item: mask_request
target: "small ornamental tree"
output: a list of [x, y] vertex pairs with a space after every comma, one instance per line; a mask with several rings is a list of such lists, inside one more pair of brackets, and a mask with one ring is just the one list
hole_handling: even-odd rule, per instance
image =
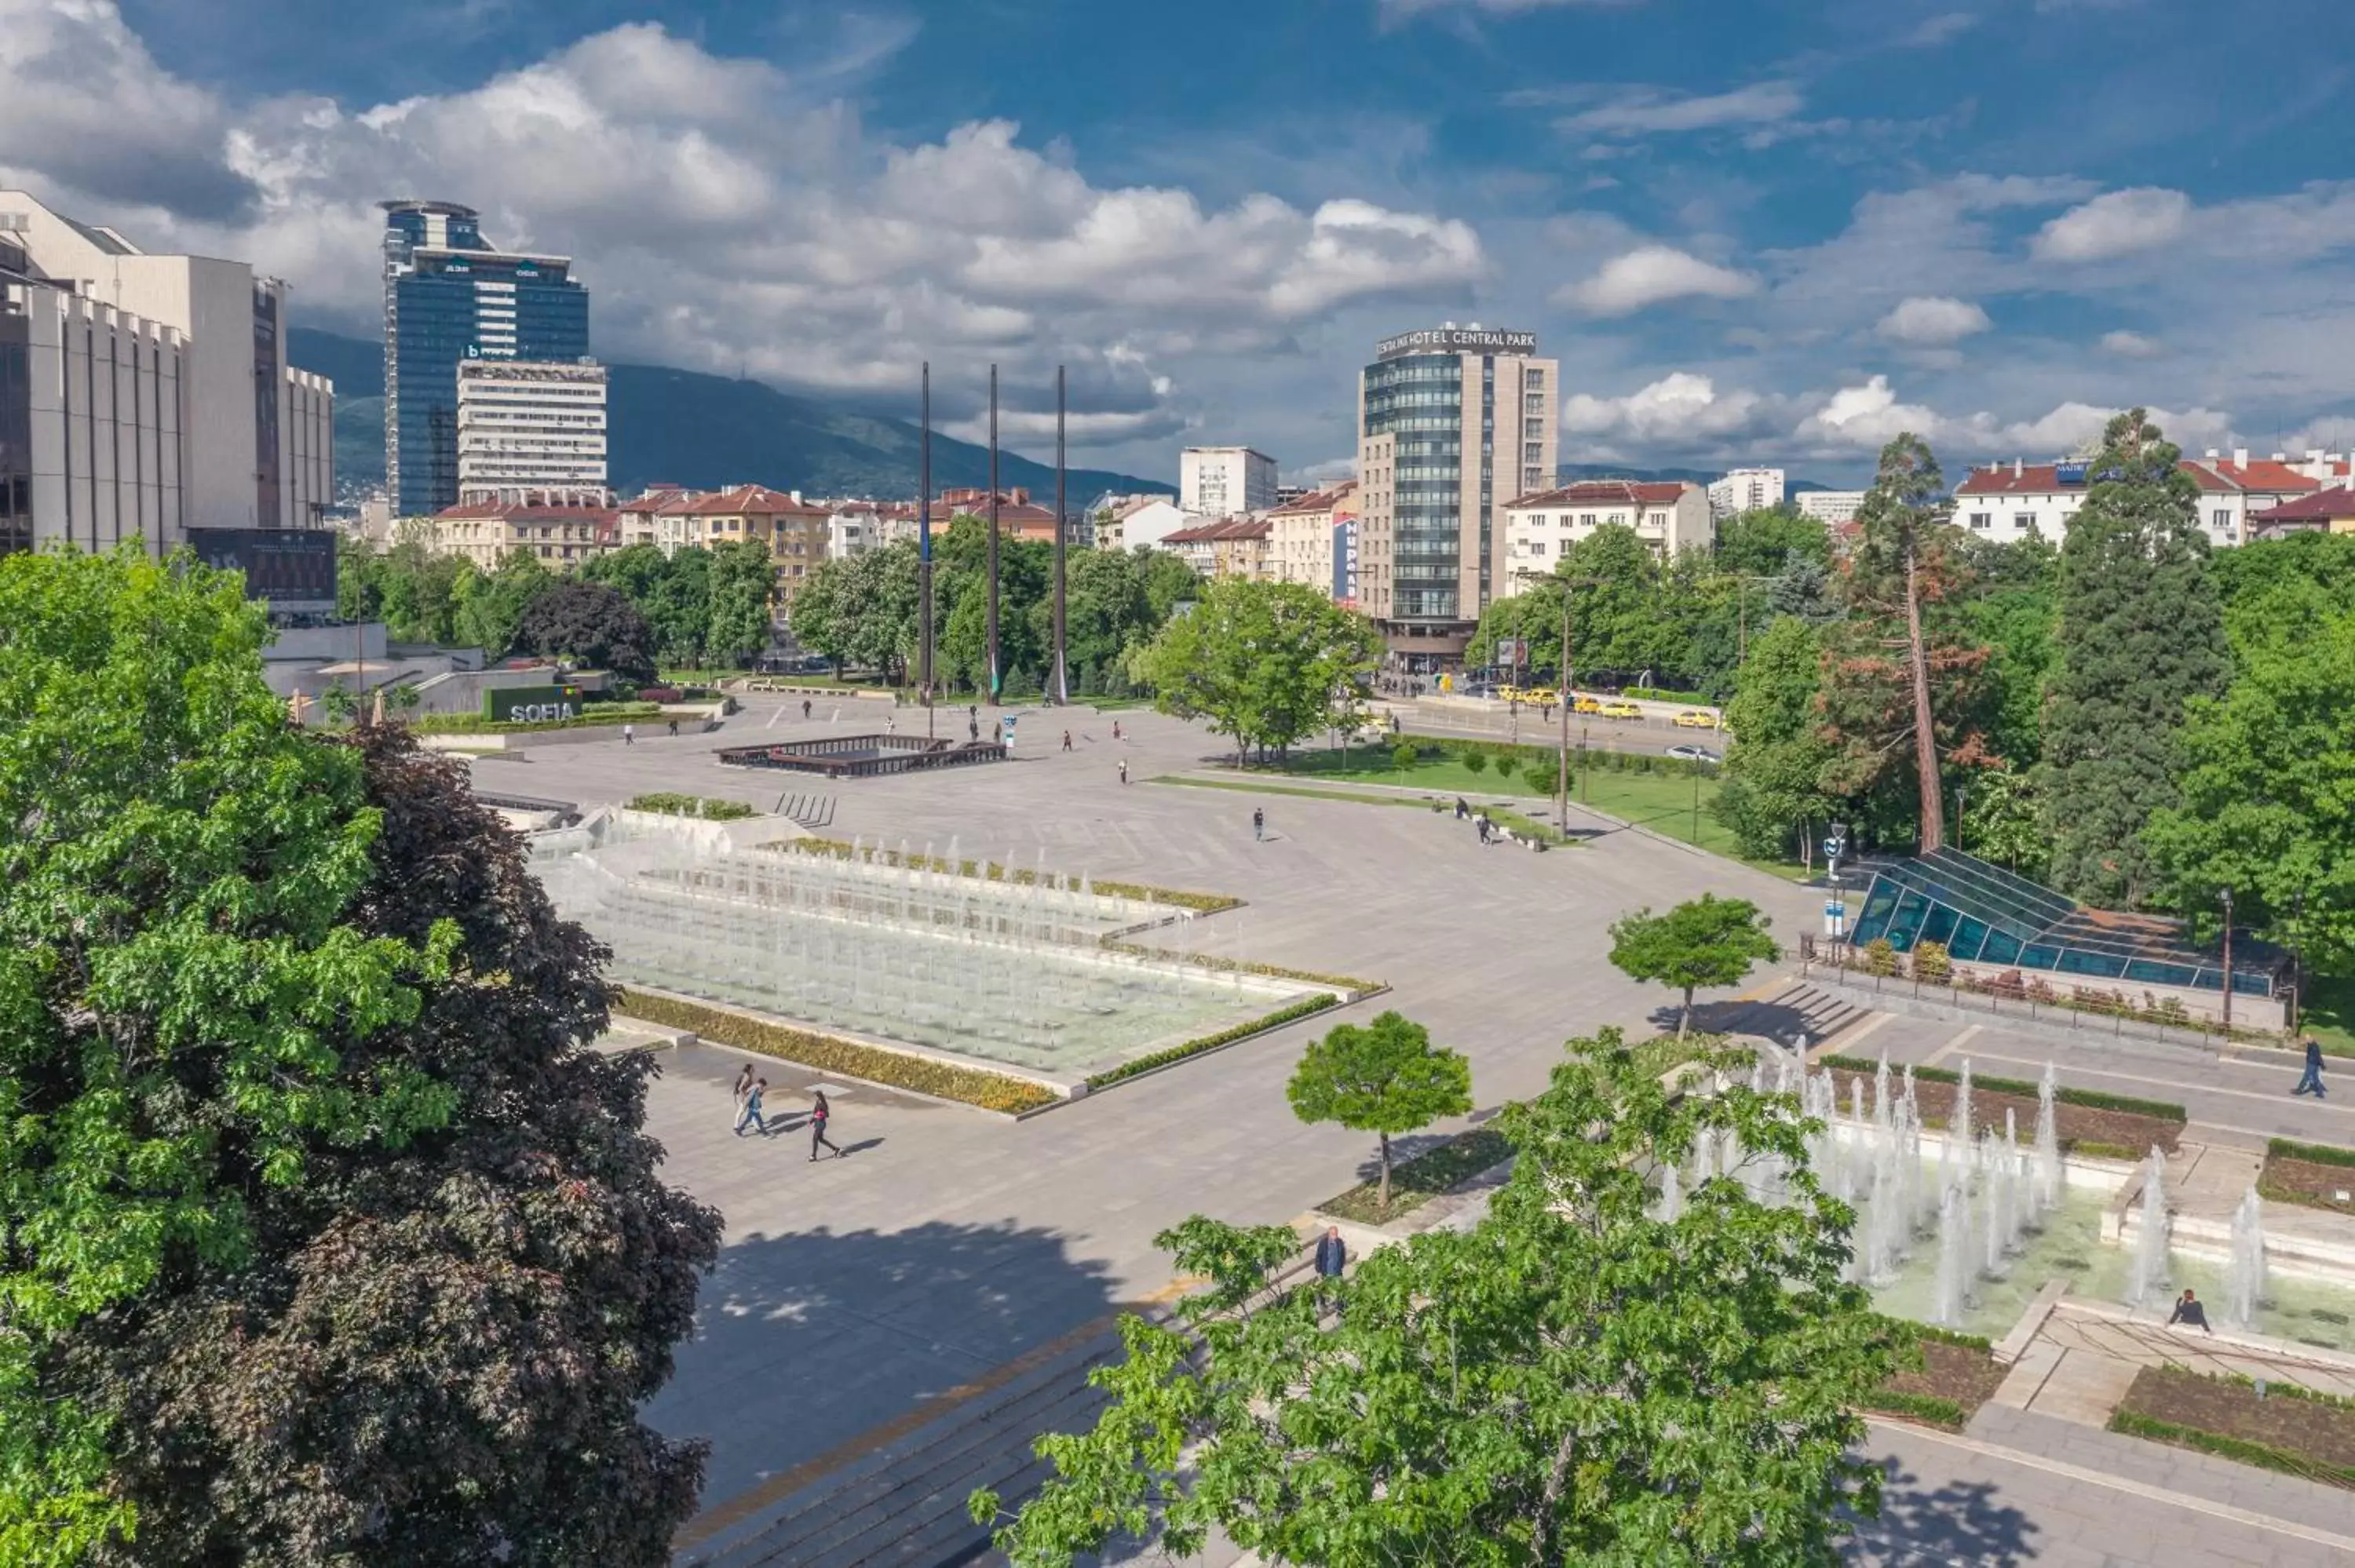
[[1644, 908], [1613, 925], [1610, 962], [1635, 980], [1659, 981], [1681, 991], [1678, 1038], [1689, 1033], [1696, 989], [1737, 984], [1756, 962], [1778, 959], [1781, 950], [1767, 931], [1769, 918], [1749, 901], [1706, 895], [1657, 916]]
[[[1304, 1568], [1432, 1564], [1552, 1568], [1567, 1563], [1835, 1565], [1850, 1520], [1879, 1513], [1880, 1470], [1851, 1449], [1866, 1434], [1858, 1404], [1899, 1365], [1904, 1337], [1844, 1275], [1854, 1210], [1825, 1193], [1808, 1165], [1807, 1125], [1794, 1100], [1733, 1085], [1716, 1096], [1669, 1095], [1609, 1030], [1572, 1047], [1545, 1092], [1501, 1118], [1518, 1160], [1486, 1215], [1467, 1231], [1437, 1230], [1368, 1252], [1351, 1277], [1294, 1289], [1244, 1312], [1266, 1252], [1243, 1233], [1220, 1246], [1199, 1217], [1183, 1228], [1190, 1257], [1210, 1263], [1218, 1287], [1180, 1303], [1177, 1325], [1124, 1317], [1126, 1360], [1095, 1374], [1111, 1403], [1092, 1431], [1038, 1440], [1058, 1475], [1013, 1518], [985, 1490], [970, 1502], [1016, 1568], [1064, 1568], [1117, 1538], [1155, 1539], [1173, 1561], [1190, 1557], [1216, 1530], [1248, 1553]], [[1729, 1134], [1754, 1156], [1777, 1156], [1790, 1174], [1786, 1195], [1769, 1206], [1724, 1173], [1694, 1185], [1674, 1220], [1660, 1219], [1651, 1173]], [[1710, 1049], [1695, 1066], [1732, 1076], [1746, 1054]]]
[[1303, 1122], [1337, 1122], [1349, 1129], [1378, 1133], [1380, 1168], [1378, 1206], [1387, 1212], [1391, 1177], [1391, 1135], [1416, 1130], [1443, 1117], [1467, 1113], [1471, 1108], [1469, 1061], [1459, 1053], [1432, 1045], [1427, 1030], [1394, 1011], [1385, 1011], [1366, 1026], [1341, 1024], [1308, 1047], [1287, 1086], [1287, 1098]]
[[567, 578], [539, 592], [523, 609], [516, 631], [517, 644], [533, 653], [607, 670], [624, 680], [644, 683], [655, 680], [655, 635], [645, 618], [616, 589], [591, 582]]

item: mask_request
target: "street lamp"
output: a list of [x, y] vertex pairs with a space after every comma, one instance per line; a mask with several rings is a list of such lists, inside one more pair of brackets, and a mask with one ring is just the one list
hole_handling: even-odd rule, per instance
[[1840, 885], [1839, 863], [1847, 849], [1847, 824], [1834, 824], [1821, 846], [1828, 863], [1828, 879], [1829, 894], [1825, 906], [1825, 936], [1837, 941], [1846, 937], [1846, 914], [1844, 897]]
[[1572, 577], [1551, 573], [1540, 573], [1523, 568], [1515, 575], [1529, 582], [1556, 581], [1562, 587], [1562, 619], [1561, 642], [1561, 714], [1557, 774], [1556, 819], [1558, 829], [1566, 835], [1568, 827], [1567, 810], [1570, 770], [1570, 731], [1572, 712], [1575, 703], [1574, 669], [1572, 650], [1572, 589], [1581, 586], [1593, 586], [1603, 580], [1593, 577]]
[[2221, 894], [2223, 916], [2222, 948], [2222, 1022], [2228, 1042], [2232, 1021], [2232, 949], [2233, 897], [2231, 888], [2225, 887]]

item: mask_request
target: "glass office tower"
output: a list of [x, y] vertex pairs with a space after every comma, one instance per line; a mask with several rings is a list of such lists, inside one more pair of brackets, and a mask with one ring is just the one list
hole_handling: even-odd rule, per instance
[[569, 257], [499, 251], [484, 239], [475, 210], [442, 201], [400, 200], [381, 203], [388, 216], [384, 239], [387, 482], [397, 516], [428, 515], [459, 500], [458, 365], [464, 360], [578, 361], [589, 354], [589, 292], [570, 276]]

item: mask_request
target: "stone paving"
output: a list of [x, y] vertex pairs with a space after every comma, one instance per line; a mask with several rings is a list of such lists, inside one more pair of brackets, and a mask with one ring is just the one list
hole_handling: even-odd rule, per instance
[[[671, 1051], [649, 1100], [650, 1130], [668, 1150], [668, 1173], [727, 1215], [727, 1245], [674, 1380], [650, 1408], [657, 1425], [713, 1443], [705, 1502], [713, 1509], [1126, 1303], [1167, 1293], [1170, 1272], [1152, 1236], [1191, 1212], [1250, 1223], [1287, 1221], [1368, 1174], [1371, 1149], [1357, 1134], [1299, 1125], [1284, 1101], [1283, 1081], [1321, 1018], [1019, 1123], [860, 1085], [830, 1085], [840, 1158], [811, 1162], [797, 1112], [815, 1075], [763, 1059], [780, 1128], [771, 1139], [733, 1137], [727, 1088], [742, 1056], [710, 1045]], [[1242, 895], [1247, 908], [1195, 923], [1182, 940], [1210, 951], [1380, 979], [1394, 990], [1350, 1016], [1396, 1005], [1473, 1058], [1476, 1100], [1485, 1109], [1540, 1088], [1565, 1037], [1614, 1022], [1639, 1033], [1671, 1016], [1664, 991], [1629, 982], [1608, 966], [1606, 925], [1625, 912], [1718, 891], [1758, 900], [1785, 939], [1816, 919], [1819, 896], [1764, 874], [1634, 833], [1543, 856], [1478, 848], [1467, 826], [1421, 810], [1153, 785], [1146, 780], [1217, 762], [1218, 740], [1152, 714], [1070, 715], [1074, 751], [1059, 749], [1065, 715], [1026, 715], [1012, 765], [842, 783], [719, 768], [718, 746], [869, 727], [875, 714], [802, 722], [798, 705], [760, 699], [713, 735], [555, 747], [474, 765], [483, 788], [591, 804], [666, 789], [772, 806], [787, 794], [832, 793], [835, 835], [959, 842], [964, 853], [1078, 872]], [[2083, 1493], [2022, 1459], [1876, 1425], [1875, 1446], [1903, 1474], [1906, 1506], [1859, 1562], [2320, 1563], [2314, 1542], [2208, 1513], [2166, 1541], [2213, 1542], [2217, 1555], [2074, 1555]], [[2167, 1068], [2247, 1124], [2328, 1138], [2343, 1110], [2268, 1094], [2271, 1067], [2232, 1063], [2211, 1086], [2194, 1062]], [[1926, 1060], [1955, 1034], [1890, 1021], [1870, 1036], [1897, 1060]], [[2156, 1065], [2121, 1054], [2082, 1068], [2137, 1075]], [[1252, 807], [1268, 812], [1267, 842], [1252, 838]], [[942, 712], [942, 733], [964, 733], [963, 713]], [[900, 709], [900, 733], [922, 727], [921, 712]], [[2147, 1499], [2109, 1502], [2156, 1518]]]

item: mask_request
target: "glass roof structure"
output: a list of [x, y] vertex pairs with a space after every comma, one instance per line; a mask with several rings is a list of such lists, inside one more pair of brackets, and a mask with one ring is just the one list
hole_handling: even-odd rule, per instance
[[[2182, 922], [2159, 916], [2091, 909], [2000, 867], [1944, 847], [1924, 856], [1876, 863], [1860, 914], [1852, 925], [1849, 942], [1859, 948], [1881, 938], [1901, 952], [1925, 941], [1942, 943], [1957, 961], [2053, 972], [2083, 980], [2222, 990], [2222, 949], [2193, 945]], [[2287, 959], [2282, 950], [2234, 933], [2232, 991], [2269, 997], [2285, 973]]]

